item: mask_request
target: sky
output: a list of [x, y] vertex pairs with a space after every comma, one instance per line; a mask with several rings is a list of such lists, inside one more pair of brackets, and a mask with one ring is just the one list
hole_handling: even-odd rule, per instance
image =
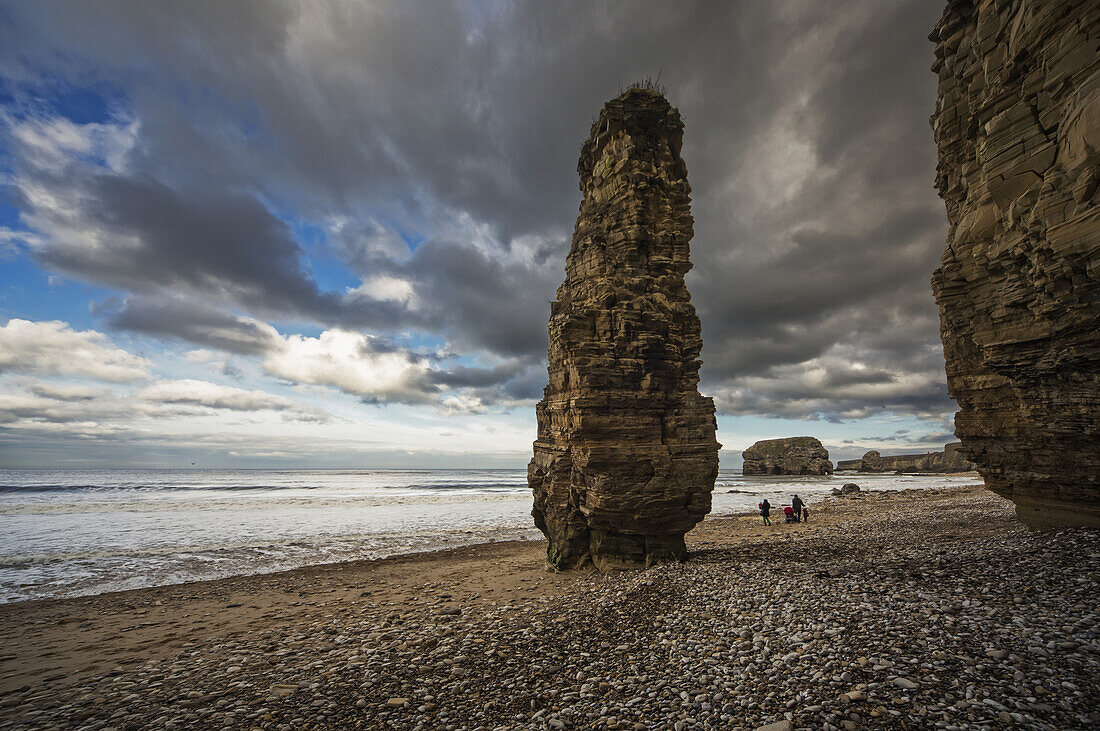
[[820, 437], [834, 459], [937, 449], [952, 439], [954, 404], [948, 397], [930, 279], [946, 238], [946, 214], [933, 188], [936, 154], [928, 122], [936, 98], [929, 34], [941, 7], [926, 0], [811, 2], [514, 2], [430, 0], [331, 2], [71, 2], [0, 0], [0, 467], [523, 467], [535, 435], [534, 405], [545, 385], [548, 305], [561, 281], [579, 203], [576, 156], [601, 105], [634, 81], [656, 78], [686, 122], [684, 148], [696, 223], [688, 285], [703, 325], [702, 392], [717, 402], [722, 467], [740, 467], [740, 452], [758, 439], [802, 435]]

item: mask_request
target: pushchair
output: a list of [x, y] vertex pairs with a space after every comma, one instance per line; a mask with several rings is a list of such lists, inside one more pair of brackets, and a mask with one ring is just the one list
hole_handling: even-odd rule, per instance
[[793, 523], [798, 522], [793, 510], [792, 506], [785, 506], [784, 509], [785, 519], [785, 523]]

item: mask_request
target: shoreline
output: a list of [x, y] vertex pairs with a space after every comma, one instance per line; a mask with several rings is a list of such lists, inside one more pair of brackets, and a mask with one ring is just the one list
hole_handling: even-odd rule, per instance
[[[806, 523], [764, 527], [756, 514], [711, 516], [688, 534], [688, 562], [608, 575], [544, 571], [545, 541], [490, 542], [419, 553], [72, 598], [36, 600], [0, 605], [0, 728], [49, 728], [75, 718], [82, 727], [272, 728], [329, 727], [463, 728], [588, 726], [622, 727], [659, 722], [665, 711], [644, 701], [598, 714], [635, 676], [672, 687], [686, 678], [700, 688], [673, 703], [701, 728], [754, 727], [757, 721], [820, 716], [821, 721], [842, 727], [836, 699], [803, 698], [788, 710], [746, 688], [755, 673], [763, 680], [806, 658], [835, 663], [821, 646], [840, 641], [818, 626], [825, 608], [848, 617], [852, 597], [884, 582], [905, 594], [919, 584], [929, 596], [945, 592], [946, 577], [966, 573], [944, 602], [974, 583], [975, 598], [1000, 588], [972, 578], [992, 566], [962, 567], [944, 559], [977, 551], [1044, 551], [1086, 572], [1098, 559], [1096, 531], [1030, 534], [1016, 523], [1009, 504], [979, 486], [880, 492], [824, 500]], [[1055, 640], [1055, 651], [1073, 657], [1065, 676], [1078, 691], [1059, 691], [1074, 701], [1068, 710], [1023, 696], [1022, 705], [1049, 706], [1063, 728], [1084, 727], [1078, 716], [1100, 704], [1100, 691], [1080, 679], [1100, 668], [1094, 604], [1092, 622], [1081, 637]], [[824, 683], [871, 698], [880, 691], [861, 681], [859, 663], [833, 677], [801, 677], [802, 695]], [[815, 621], [769, 650], [770, 618], [796, 607]], [[887, 727], [899, 717], [931, 704], [867, 706], [863, 701], [860, 727]], [[962, 639], [978, 668], [991, 661], [983, 645], [1014, 626], [1007, 620]], [[666, 647], [673, 635], [683, 661], [723, 672], [672, 671], [670, 652], [636, 655], [647, 647]], [[914, 640], [928, 623], [919, 606], [888, 613], [901, 625], [920, 617]], [[1052, 614], [1051, 628], [1078, 623], [1071, 602]], [[1008, 586], [1024, 565], [1018, 559], [1001, 566], [1000, 583]], [[1023, 712], [1001, 703], [1008, 710], [957, 708], [959, 716]], [[1085, 555], [1069, 556], [1059, 541], [1084, 541]], [[901, 573], [874, 573], [916, 551]], [[750, 652], [753, 663], [726, 665], [730, 653]], [[605, 691], [581, 690], [597, 670]], [[880, 649], [851, 647], [866, 663]], [[1005, 654], [1028, 658], [1026, 644]], [[1093, 585], [1066, 584], [1064, 591], [1094, 589]], [[859, 611], [873, 615], [878, 599]], [[1077, 643], [1068, 653], [1057, 642]], [[1023, 596], [1034, 600], [1042, 585]]]
[[[493, 539], [485, 540], [486, 529], [476, 531], [479, 535], [468, 541], [461, 538], [453, 542], [447, 541], [437, 541], [443, 545], [415, 547], [393, 547], [391, 553], [383, 553], [377, 550], [371, 550], [369, 556], [335, 558], [322, 562], [297, 564], [293, 562], [285, 567], [268, 570], [253, 570], [245, 569], [238, 573], [231, 570], [223, 575], [199, 576], [191, 578], [173, 579], [166, 582], [132, 586], [124, 588], [108, 588], [104, 591], [93, 587], [88, 593], [68, 594], [69, 589], [63, 589], [61, 596], [34, 596], [9, 600], [0, 602], [1, 607], [31, 602], [54, 601], [66, 599], [76, 599], [172, 586], [183, 586], [192, 584], [244, 578], [250, 576], [273, 574], [304, 569], [365, 561], [374, 561], [418, 554], [427, 554], [484, 543], [499, 543], [503, 541]], [[716, 485], [714, 492], [716, 502], [722, 502], [718, 496], [731, 494], [756, 496], [762, 494], [775, 500], [771, 495], [765, 495], [772, 483], [764, 481], [751, 490], [727, 489]], [[521, 542], [540, 541], [545, 540], [530, 522], [529, 516], [525, 510], [524, 518], [529, 522], [523, 526], [517, 525], [502, 526], [501, 530], [506, 533], [528, 532], [536, 535], [531, 538], [509, 538], [504, 540]], [[893, 477], [915, 477], [930, 478], [941, 477], [955, 479], [963, 478], [981, 482], [981, 477], [977, 472], [944, 474], [928, 473], [909, 475], [889, 475]], [[849, 475], [833, 475], [840, 480], [847, 480], [856, 477], [872, 477], [872, 484], [868, 486], [864, 483], [865, 493], [897, 490], [881, 490], [873, 483], [873, 478], [884, 476], [878, 473], [853, 473]], [[747, 508], [739, 512], [712, 512], [705, 517], [704, 522], [736, 515], [756, 515], [755, 510]], [[790, 485], [793, 491], [815, 486], [813, 482]], [[530, 490], [524, 490], [520, 498], [529, 505], [530, 497]], [[819, 495], [808, 499], [817, 501], [830, 496], [826, 491]], [[512, 501], [516, 496], [510, 495], [498, 497]], [[780, 480], [790, 478], [790, 476], [769, 476]], [[836, 489], [840, 486], [837, 478], [831, 481], [838, 483], [832, 489]], [[777, 506], [777, 513], [782, 517], [781, 506]], [[205, 548], [199, 547], [194, 550], [201, 552]], [[467, 530], [462, 532], [469, 534], [476, 532]], [[942, 488], [961, 485], [944, 485]], [[830, 478], [819, 478], [824, 482]], [[433, 494], [432, 497], [445, 498]], [[107, 586], [115, 582], [107, 581]], [[124, 473], [130, 470], [119, 470]], [[486, 470], [475, 470], [482, 473]], [[905, 491], [911, 488], [900, 488]]]

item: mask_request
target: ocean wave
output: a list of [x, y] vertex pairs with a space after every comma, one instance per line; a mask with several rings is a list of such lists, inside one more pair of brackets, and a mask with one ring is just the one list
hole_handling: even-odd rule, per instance
[[473, 484], [467, 483], [449, 483], [445, 482], [433, 483], [420, 483], [403, 486], [402, 489], [417, 490], [446, 491], [469, 491], [474, 490], [491, 492], [514, 491], [527, 491], [529, 488], [525, 480], [523, 483], [477, 483]]
[[445, 495], [408, 493], [388, 495], [346, 495], [326, 497], [272, 497], [253, 500], [210, 499], [142, 500], [116, 500], [90, 499], [75, 501], [28, 502], [0, 505], [0, 515], [48, 515], [131, 512], [135, 513], [156, 512], [206, 512], [210, 511], [348, 508], [358, 509], [418, 505], [441, 505], [457, 503], [507, 502], [529, 498], [529, 491], [465, 491], [461, 493], [449, 492]]
[[528, 490], [526, 480], [513, 482], [433, 482], [387, 485], [337, 486], [329, 484], [277, 484], [273, 483], [231, 484], [212, 484], [208, 483], [159, 485], [153, 484], [0, 484], [0, 494], [48, 494], [53, 495], [63, 493], [183, 493], [199, 491], [206, 492], [252, 492], [309, 491], [331, 489], [364, 490], [368, 491], [415, 490], [464, 492], [477, 491], [498, 492]]
[[[130, 547], [111, 549], [81, 550], [0, 555], [0, 568], [6, 569], [71, 562], [101, 562], [113, 559], [135, 562], [162, 557], [181, 562], [215, 562], [225, 560], [241, 560], [258, 556], [266, 557], [337, 552], [341, 553], [354, 552], [379, 545], [415, 545], [453, 536], [484, 536], [496, 531], [485, 530], [475, 531], [451, 530], [435, 532], [347, 534], [312, 541], [295, 538], [279, 540], [227, 542], [216, 544], [180, 544], [139, 548]], [[510, 527], [504, 531], [526, 530], [526, 528]]]
[[253, 491], [308, 490], [323, 489], [330, 486], [319, 484], [238, 484], [232, 485], [186, 484], [153, 485], [145, 484], [82, 484], [76, 485], [60, 484], [28, 484], [18, 485], [4, 484], [0, 485], [0, 494], [25, 493], [46, 493], [53, 494], [67, 492], [172, 492], [203, 491]]

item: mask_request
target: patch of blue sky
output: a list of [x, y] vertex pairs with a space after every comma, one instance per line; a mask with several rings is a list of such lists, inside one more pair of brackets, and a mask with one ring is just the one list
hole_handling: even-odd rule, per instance
[[279, 204], [269, 196], [259, 193], [256, 199], [274, 216], [287, 226], [302, 253], [303, 259], [301, 263], [304, 269], [313, 279], [321, 291], [341, 294], [360, 285], [360, 280], [329, 243], [327, 234], [323, 226], [300, 216], [291, 210]]
[[328, 242], [327, 235], [322, 227], [308, 222], [282, 219], [290, 226], [306, 257], [306, 266], [320, 289], [324, 291], [343, 293], [360, 285], [360, 279]]
[[409, 231], [396, 226], [395, 230], [404, 243], [408, 246], [411, 252], [415, 252], [419, 245], [428, 240], [429, 237], [418, 231]]
[[[421, 331], [403, 331], [398, 333], [387, 335], [387, 339], [413, 351], [433, 354], [438, 351], [447, 350], [447, 343], [445, 338], [438, 334]], [[454, 363], [456, 360], [449, 360], [448, 363]]]
[[24, 230], [19, 219], [20, 211], [11, 201], [11, 191], [5, 186], [0, 186], [0, 227], [3, 227], [14, 230]]
[[313, 323], [275, 321], [269, 323], [282, 335], [285, 337], [296, 335], [306, 338], [319, 338], [324, 331], [331, 328]]
[[0, 106], [9, 116], [18, 119], [30, 116], [50, 118], [62, 117], [77, 125], [110, 123], [127, 116], [127, 98], [120, 88], [103, 82], [76, 84], [57, 78], [39, 78], [32, 84], [0, 80]]
[[110, 123], [125, 115], [125, 97], [119, 89], [103, 84], [75, 86], [53, 83], [30, 90], [29, 98], [36, 110], [52, 116], [61, 116], [76, 124]]
[[0, 259], [0, 320], [5, 322], [12, 317], [34, 321], [57, 320], [67, 322], [75, 329], [95, 328], [95, 318], [89, 306], [92, 301], [109, 297], [112, 291], [76, 282], [51, 273], [40, 267], [26, 251], [18, 251], [8, 257]]

